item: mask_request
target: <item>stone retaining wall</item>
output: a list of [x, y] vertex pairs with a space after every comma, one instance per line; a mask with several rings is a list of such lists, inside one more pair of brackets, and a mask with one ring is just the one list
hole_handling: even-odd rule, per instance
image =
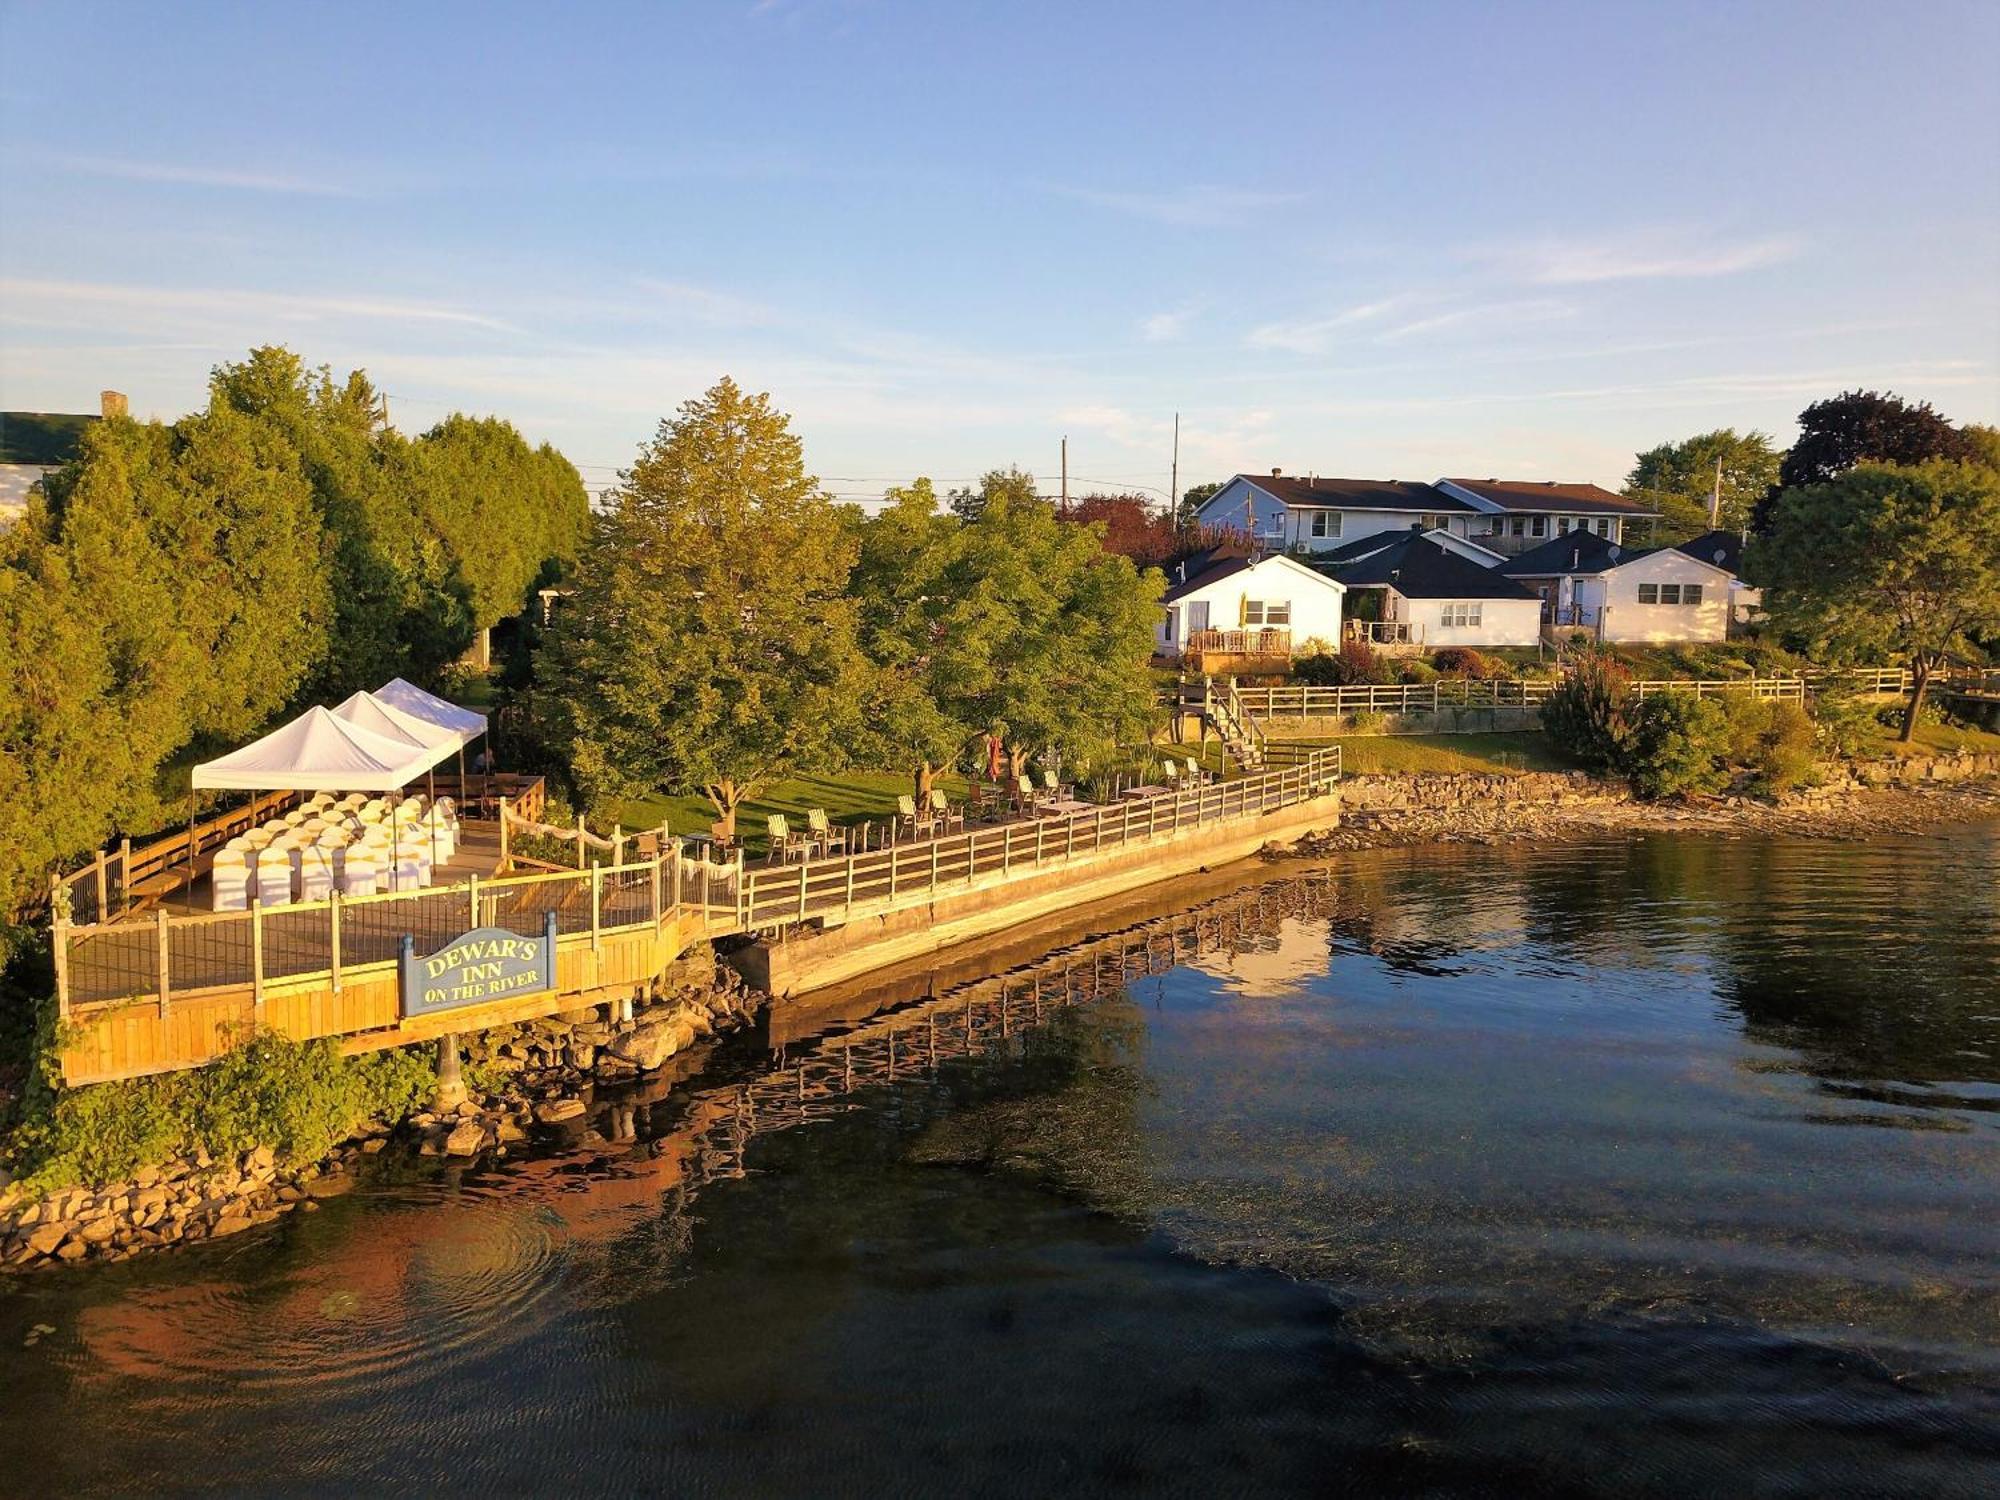
[[1546, 806], [1630, 801], [1630, 793], [1622, 782], [1609, 782], [1580, 771], [1548, 773], [1451, 773], [1358, 775], [1345, 778], [1341, 785], [1344, 811], [1363, 813], [1469, 810], [1521, 805]]

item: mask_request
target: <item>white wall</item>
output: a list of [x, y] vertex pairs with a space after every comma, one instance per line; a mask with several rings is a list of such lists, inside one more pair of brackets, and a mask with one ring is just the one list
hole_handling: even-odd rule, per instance
[[[1603, 610], [1601, 633], [1605, 640], [1624, 642], [1720, 642], [1727, 637], [1730, 575], [1668, 547], [1605, 572], [1600, 579], [1600, 604]], [[1663, 584], [1701, 586], [1703, 602], [1694, 606], [1639, 603], [1640, 584]]]
[[1290, 603], [1291, 609], [1290, 635], [1295, 647], [1315, 637], [1337, 650], [1341, 632], [1343, 587], [1337, 583], [1287, 558], [1272, 556], [1190, 592], [1166, 606], [1165, 616], [1156, 628], [1156, 648], [1162, 655], [1179, 656], [1188, 629], [1193, 604], [1208, 604], [1208, 629], [1224, 630], [1244, 629], [1245, 601]]
[[1426, 649], [1455, 645], [1482, 647], [1497, 646], [1534, 646], [1539, 640], [1541, 604], [1539, 599], [1481, 599], [1481, 623], [1476, 626], [1446, 626], [1442, 623], [1446, 604], [1475, 601], [1410, 599], [1390, 589], [1384, 605], [1390, 619], [1408, 621], [1421, 627], [1421, 642]]

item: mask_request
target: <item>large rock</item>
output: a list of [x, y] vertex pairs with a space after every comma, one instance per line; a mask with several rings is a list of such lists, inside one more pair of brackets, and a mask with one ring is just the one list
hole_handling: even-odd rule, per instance
[[555, 1124], [578, 1118], [587, 1111], [583, 1101], [573, 1098], [557, 1098], [537, 1105], [534, 1112], [536, 1119], [545, 1124]]
[[677, 1018], [645, 1024], [610, 1042], [608, 1051], [643, 1071], [650, 1071], [658, 1068], [693, 1041], [694, 1033], [684, 1018]]
[[40, 1225], [27, 1235], [26, 1244], [37, 1256], [53, 1254], [69, 1234], [69, 1225], [59, 1222]]
[[485, 1145], [485, 1131], [482, 1123], [476, 1120], [466, 1119], [455, 1126], [445, 1138], [444, 1151], [448, 1156], [467, 1157], [476, 1155]]

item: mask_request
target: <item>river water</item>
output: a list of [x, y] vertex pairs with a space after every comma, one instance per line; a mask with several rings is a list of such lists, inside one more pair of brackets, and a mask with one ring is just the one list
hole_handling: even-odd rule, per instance
[[393, 1160], [360, 1190], [256, 1235], [122, 1266], [17, 1279], [0, 1288], [0, 1487], [12, 1493], [951, 1494], [1167, 1493], [2000, 1494], [2000, 829], [1863, 844], [1657, 836], [1577, 846], [1361, 853], [1309, 872], [1255, 870], [1192, 916], [1149, 924], [1114, 945], [1142, 959], [1104, 980], [1103, 943], [1018, 970], [998, 1012], [992, 984], [907, 1012], [884, 1077], [883, 1022], [818, 1038], [732, 1040], [665, 1096], [598, 1115], [592, 1132], [477, 1171]]

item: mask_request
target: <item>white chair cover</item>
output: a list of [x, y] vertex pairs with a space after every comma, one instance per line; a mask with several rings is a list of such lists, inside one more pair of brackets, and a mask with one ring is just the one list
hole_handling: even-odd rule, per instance
[[258, 861], [255, 869], [254, 886], [259, 904], [266, 907], [290, 904], [293, 886], [293, 850], [273, 845], [258, 852]]
[[379, 890], [381, 865], [374, 851], [366, 845], [354, 845], [346, 849], [342, 872], [342, 888], [345, 894], [352, 896], [373, 895]]
[[302, 901], [313, 901], [326, 899], [332, 893], [334, 876], [332, 851], [314, 845], [299, 850], [300, 862], [299, 894]]
[[250, 871], [245, 852], [226, 846], [216, 854], [211, 871], [212, 911], [239, 911], [247, 908]]

